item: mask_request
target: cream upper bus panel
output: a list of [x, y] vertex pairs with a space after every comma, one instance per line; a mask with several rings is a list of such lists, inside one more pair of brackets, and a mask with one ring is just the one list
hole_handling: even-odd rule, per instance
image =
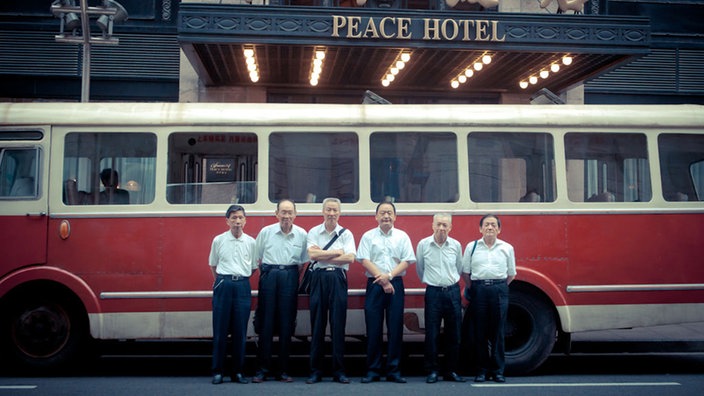
[[338, 126], [460, 125], [483, 127], [531, 127], [537, 130], [544, 126], [569, 128], [604, 127], [630, 125], [646, 125], [664, 128], [673, 127], [699, 127], [704, 124], [704, 107], [696, 105], [664, 105], [660, 106], [644, 105], [466, 105], [395, 105], [387, 106], [365, 105], [201, 103], [6, 103], [0, 104], [0, 125], [35, 125], [39, 124], [74, 125], [78, 122], [84, 125], [159, 125], [163, 126], [208, 125], [290, 126], [293, 119], [299, 125]]

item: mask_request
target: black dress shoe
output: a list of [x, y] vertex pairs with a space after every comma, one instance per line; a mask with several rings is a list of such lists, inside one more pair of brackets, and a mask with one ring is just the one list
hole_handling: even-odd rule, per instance
[[248, 384], [249, 382], [249, 380], [244, 377], [241, 373], [238, 373], [232, 376], [232, 382], [234, 382], [242, 384]]
[[350, 380], [346, 375], [342, 374], [341, 375], [334, 377], [334, 381], [338, 382], [342, 384], [349, 384], [350, 382]]
[[399, 375], [390, 375], [386, 377], [387, 382], [403, 383], [407, 383], [407, 380]]
[[505, 383], [506, 381], [505, 377], [501, 374], [495, 374], [493, 377], [494, 382], [501, 383]]
[[367, 374], [366, 376], [361, 379], [361, 383], [367, 383], [376, 382], [380, 381], [380, 377], [377, 375], [371, 374]]
[[438, 376], [437, 372], [431, 372], [426, 378], [426, 383], [436, 383], [438, 380]]
[[289, 383], [294, 382], [294, 379], [287, 374], [286, 373], [282, 373], [279, 378], [280, 381], [285, 383]]
[[465, 382], [466, 380], [462, 377], [458, 375], [458, 374], [454, 372], [450, 372], [444, 376], [444, 380], [446, 381], [459, 382]]
[[479, 374], [474, 378], [474, 382], [481, 383], [486, 381], [486, 375], [484, 374]]
[[316, 383], [321, 382], [321, 378], [320, 374], [314, 373], [306, 380], [306, 384], [312, 384]]
[[259, 372], [252, 378], [252, 382], [255, 383], [261, 383], [265, 381], [266, 380], [266, 376], [263, 372]]
[[220, 374], [214, 374], [212, 380], [212, 384], [222, 384], [223, 382], [223, 376]]

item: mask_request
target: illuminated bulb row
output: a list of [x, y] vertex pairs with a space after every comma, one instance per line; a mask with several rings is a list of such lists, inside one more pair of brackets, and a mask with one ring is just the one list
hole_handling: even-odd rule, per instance
[[[525, 89], [530, 85], [535, 85], [539, 81], [537, 76], [542, 79], [547, 79], [550, 75], [550, 73], [557, 73], [560, 69], [560, 64], [557, 62], [552, 62], [547, 68], [543, 68], [539, 71], [538, 76], [535, 75], [530, 75], [527, 80], [521, 80], [519, 83], [520, 88]], [[568, 66], [572, 64], [573, 58], [570, 56], [566, 55], [562, 58], [561, 62], [563, 65]]]
[[476, 60], [473, 64], [469, 66], [462, 72], [452, 79], [450, 84], [452, 88], [457, 89], [460, 85], [468, 81], [468, 78], [470, 78], [474, 75], [475, 71], [477, 72], [482, 70], [484, 66], [490, 64], [492, 60], [491, 56], [485, 53], [481, 58]]
[[381, 82], [384, 87], [388, 87], [398, 74], [405, 66], [406, 63], [410, 60], [411, 52], [401, 51], [396, 58], [389, 67], [383, 78]]
[[243, 51], [244, 52], [245, 60], [251, 81], [255, 83], [259, 81], [259, 71], [254, 49], [253, 47], [245, 47]]
[[311, 62], [310, 85], [315, 86], [318, 84], [320, 75], [322, 72], [323, 61], [325, 58], [326, 53], [324, 49], [315, 49]]

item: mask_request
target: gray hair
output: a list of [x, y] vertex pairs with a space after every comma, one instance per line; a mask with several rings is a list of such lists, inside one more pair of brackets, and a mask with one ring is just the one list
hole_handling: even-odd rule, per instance
[[326, 203], [331, 202], [337, 203], [338, 206], [341, 207], [341, 203], [340, 199], [333, 197], [327, 197], [329, 198], [325, 198], [322, 203], [323, 208], [325, 207]]
[[446, 218], [448, 219], [450, 224], [452, 223], [452, 216], [450, 213], [440, 212], [442, 213], [438, 213], [434, 214], [433, 218], [433, 222], [435, 222], [440, 218]]

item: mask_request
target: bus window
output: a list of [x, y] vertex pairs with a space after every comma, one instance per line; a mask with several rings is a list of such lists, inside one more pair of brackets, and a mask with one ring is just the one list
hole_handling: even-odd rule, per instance
[[0, 149], [0, 199], [34, 199], [38, 197], [38, 184], [39, 180], [37, 172], [38, 171], [37, 162], [39, 158], [40, 149], [36, 148], [9, 148], [7, 149]]
[[574, 202], [639, 202], [649, 201], [652, 197], [646, 139], [646, 135], [631, 133], [626, 134], [604, 133], [566, 133], [565, 138], [565, 145], [569, 199]]
[[275, 202], [287, 198], [300, 202], [320, 202], [327, 197], [336, 197], [346, 204], [359, 201], [359, 147], [358, 138], [355, 133], [285, 133], [279, 132], [270, 134], [269, 147], [269, 200]]
[[147, 204], [155, 199], [156, 136], [149, 133], [70, 133], [66, 135], [64, 149], [64, 203], [68, 205], [140, 204]]
[[172, 133], [169, 137], [168, 160], [167, 195], [168, 202], [174, 204], [211, 204], [252, 203], [256, 201], [257, 177], [257, 157], [258, 147], [257, 136], [252, 133], [204, 133], [189, 132], [185, 133]]
[[471, 201], [478, 202], [553, 202], [556, 196], [554, 148], [553, 137], [545, 133], [472, 132], [468, 137], [468, 155], [470, 190]]
[[700, 135], [674, 134], [663, 134], [658, 137], [659, 155], [664, 198], [669, 201], [704, 201], [704, 136]]
[[388, 133], [375, 132], [370, 137], [370, 154], [371, 198], [375, 203], [387, 200], [394, 202], [456, 202], [458, 198], [458, 176], [457, 143], [456, 134], [448, 132], [434, 132], [430, 133], [416, 132]]

